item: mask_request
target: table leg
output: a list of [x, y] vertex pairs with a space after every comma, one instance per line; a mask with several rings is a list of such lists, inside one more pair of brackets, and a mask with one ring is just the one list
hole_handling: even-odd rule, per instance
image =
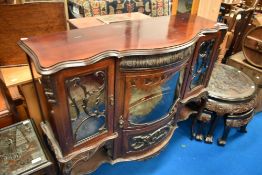
[[206, 143], [213, 143], [213, 135], [217, 124], [218, 118], [217, 114], [214, 112], [212, 112], [212, 117], [211, 121], [210, 128], [206, 137], [205, 140]]
[[201, 141], [203, 141], [203, 131], [204, 125], [203, 121], [198, 120], [197, 122], [199, 127], [198, 128], [197, 135], [196, 136], [196, 140]]
[[204, 126], [203, 121], [200, 120], [202, 114], [206, 105], [206, 99], [204, 98], [202, 98], [199, 103], [199, 107], [200, 106], [198, 110], [198, 112], [195, 118], [197, 120], [198, 130], [197, 128], [196, 140], [201, 141], [203, 140], [203, 128]]
[[230, 129], [230, 127], [225, 125], [224, 131], [222, 136], [218, 141], [218, 145], [223, 146], [227, 143], [226, 142]]
[[195, 116], [193, 119], [193, 121], [191, 127], [191, 139], [192, 141], [195, 137], [196, 136], [195, 129], [197, 121], [197, 117]]
[[243, 133], [247, 133], [246, 126], [247, 128], [247, 124], [242, 126], [241, 125], [239, 132]]

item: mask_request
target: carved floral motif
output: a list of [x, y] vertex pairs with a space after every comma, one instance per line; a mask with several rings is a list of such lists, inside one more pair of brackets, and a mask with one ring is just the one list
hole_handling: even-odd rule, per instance
[[44, 88], [44, 92], [46, 96], [48, 102], [52, 105], [56, 104], [57, 102], [56, 97], [55, 84], [52, 80], [52, 77], [48, 75], [49, 76], [42, 76], [41, 80]]
[[254, 94], [255, 90], [255, 85], [251, 79], [246, 75], [242, 72], [235, 68], [227, 65], [221, 64], [216, 64], [211, 75], [210, 81], [208, 86], [209, 96], [230, 101], [230, 99], [233, 99], [238, 100], [236, 99], [242, 100], [246, 98], [250, 99], [250, 97]]
[[[85, 75], [87, 76], [76, 77], [66, 80], [65, 84], [66, 84], [68, 95], [68, 101], [70, 106], [69, 110], [73, 128], [74, 140], [78, 141], [87, 137], [87, 135], [89, 139], [98, 134], [106, 130], [105, 122], [102, 124], [99, 123], [99, 121], [104, 121], [106, 117], [104, 103], [105, 79], [105, 71], [98, 71], [93, 74]], [[90, 84], [86, 77], [93, 77], [97, 80], [93, 82], [95, 83]], [[94, 133], [96, 129], [99, 133]], [[90, 121], [92, 124], [91, 126]], [[113, 105], [113, 100], [112, 103]]]
[[189, 59], [192, 55], [195, 47], [195, 45], [191, 45], [191, 46], [181, 50], [175, 52], [164, 54], [159, 55], [143, 56], [131, 56], [123, 58], [120, 63], [120, 68], [125, 69], [140, 69], [155, 68], [159, 68], [165, 66], [166, 66], [177, 63], [181, 61], [185, 61]]
[[206, 76], [207, 72], [211, 59], [212, 52], [215, 41], [215, 39], [213, 39], [211, 40], [205, 41], [201, 43], [199, 50], [198, 56], [196, 62], [192, 67], [192, 78], [190, 86], [191, 90], [192, 89], [201, 84], [202, 84]]
[[151, 133], [141, 135], [130, 138], [129, 145], [131, 148], [131, 150], [138, 151], [138, 150], [140, 151], [147, 148], [148, 147], [155, 144], [159, 142], [166, 137], [173, 127], [171, 124], [172, 123], [169, 123], [163, 127], [158, 129], [155, 131]]

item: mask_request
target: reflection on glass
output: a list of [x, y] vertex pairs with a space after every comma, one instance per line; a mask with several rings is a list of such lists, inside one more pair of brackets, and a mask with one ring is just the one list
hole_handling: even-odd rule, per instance
[[205, 78], [208, 67], [210, 63], [211, 57], [210, 59], [212, 50], [214, 44], [214, 40], [210, 40], [212, 41], [207, 41], [202, 43], [200, 47], [198, 57], [194, 66], [193, 72], [192, 75], [192, 80], [190, 86], [191, 90], [192, 89], [199, 85], [203, 84], [203, 81]]
[[179, 0], [178, 5], [178, 7], [177, 12], [180, 13], [191, 13], [192, 6], [193, 0]]
[[76, 77], [66, 80], [66, 84], [68, 92], [68, 99], [69, 109], [73, 134], [75, 141], [78, 142], [84, 139], [88, 139], [93, 137], [93, 136], [97, 135], [106, 130], [106, 118], [105, 113], [106, 109], [105, 102], [105, 75], [103, 71], [99, 71], [94, 73], [83, 76]]
[[[177, 99], [179, 95], [180, 87], [182, 83], [182, 79], [180, 75], [180, 72], [176, 72], [167, 76], [161, 76], [158, 80], [162, 82], [155, 86], [149, 86], [146, 88], [139, 88], [134, 85], [131, 89], [131, 97], [129, 103], [129, 121], [133, 124], [141, 124], [153, 122], [158, 120], [166, 116], [169, 112], [174, 103]], [[155, 80], [145, 79], [145, 84], [150, 83]]]

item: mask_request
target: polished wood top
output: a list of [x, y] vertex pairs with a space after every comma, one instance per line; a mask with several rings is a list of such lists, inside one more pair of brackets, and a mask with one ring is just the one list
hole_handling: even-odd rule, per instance
[[216, 64], [212, 72], [210, 80], [208, 86], [208, 90], [209, 96], [219, 100], [230, 101], [238, 101], [250, 99], [255, 95], [255, 91], [256, 91], [254, 82], [244, 73], [241, 71], [231, 66], [223, 64]]
[[37, 37], [33, 37], [21, 40], [19, 44], [29, 55], [34, 60], [37, 71], [43, 74], [50, 74], [67, 67], [72, 67], [88, 65], [107, 57], [112, 56], [121, 57], [131, 55], [149, 55], [173, 51], [192, 45], [203, 33], [216, 32], [222, 28], [226, 30], [226, 26], [222, 24], [218, 25], [216, 22], [205, 19], [201, 17], [182, 15], [175, 16], [167, 16], [155, 18], [151, 18], [146, 20], [129, 21], [87, 28], [68, 31]]
[[132, 20], [130, 21], [136, 20], [140, 20], [152, 18], [150, 16], [137, 12], [133, 12], [135, 13], [128, 13], [120, 14], [108, 15], [92, 17], [78, 18], [74, 19], [70, 19], [68, 20], [69, 24], [75, 27], [76, 28], [81, 29], [79, 28], [84, 28], [96, 26], [100, 26], [106, 24], [108, 24], [102, 21], [98, 19], [101, 18], [110, 18], [111, 20], [115, 20], [115, 22], [119, 21], [120, 20]]

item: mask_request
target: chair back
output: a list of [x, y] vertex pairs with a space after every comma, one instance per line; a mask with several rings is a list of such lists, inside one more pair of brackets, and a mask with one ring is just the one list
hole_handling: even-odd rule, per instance
[[254, 8], [251, 8], [247, 9], [239, 9], [236, 11], [234, 13], [233, 17], [228, 19], [227, 23], [228, 25], [228, 31], [233, 33], [233, 37], [229, 48], [227, 52], [226, 53], [225, 58], [226, 58], [231, 55], [240, 51], [241, 51], [241, 44], [243, 37], [250, 22], [254, 11]]

